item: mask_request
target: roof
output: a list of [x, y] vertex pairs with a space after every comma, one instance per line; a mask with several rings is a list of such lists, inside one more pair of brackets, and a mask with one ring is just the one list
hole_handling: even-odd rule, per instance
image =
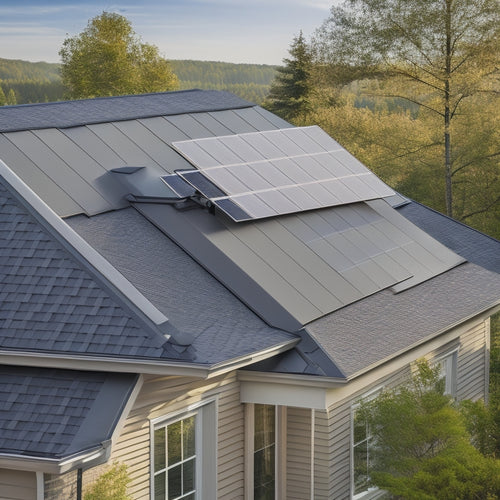
[[[395, 194], [390, 199], [357, 197], [356, 202], [236, 223], [201, 196], [179, 197], [160, 177], [197, 167], [177, 152], [173, 143], [201, 138], [239, 137], [247, 133], [288, 129], [293, 126], [265, 110], [224, 92], [197, 90], [0, 108], [0, 355], [14, 364], [30, 357], [30, 368], [5, 367], [3, 374], [9, 374], [6, 412], [3, 426], [12, 431], [8, 419], [20, 422], [12, 442], [3, 442], [4, 452], [56, 458], [105, 440], [123, 410], [123, 403], [136, 378], [110, 374], [117, 364], [96, 369], [95, 360], [121, 361], [121, 371], [142, 370], [168, 366], [176, 375], [185, 366], [207, 371], [245, 366], [258, 370], [333, 377], [348, 380], [496, 306], [500, 301], [500, 243]], [[109, 408], [107, 429], [80, 441], [95, 419], [93, 407], [116, 386], [121, 396]], [[69, 359], [88, 360], [91, 373], [42, 368], [43, 363]], [[33, 435], [32, 418], [23, 420], [21, 412], [47, 412], [46, 434]], [[68, 387], [74, 388], [74, 400], [61, 397]], [[61, 389], [43, 397], [49, 382]], [[82, 406], [81, 420], [73, 420], [71, 411]], [[42, 405], [45, 399], [52, 405], [49, 410]]]
[[[3, 160], [54, 210], [117, 270], [144, 298], [170, 320], [171, 332], [184, 332], [194, 339], [184, 357], [192, 363], [217, 364], [263, 350], [292, 344], [298, 338], [286, 332], [300, 332], [303, 345], [310, 344], [309, 359], [316, 357], [328, 372], [331, 362], [344, 377], [351, 373], [329, 340], [335, 338], [335, 318], [351, 308], [386, 296], [388, 315], [407, 290], [417, 290], [426, 282], [444, 274], [457, 267], [461, 277], [464, 258], [430, 236], [409, 221], [382, 198], [241, 223], [232, 222], [221, 214], [212, 215], [194, 203], [183, 204], [183, 211], [173, 207], [173, 192], [159, 179], [163, 175], [197, 167], [176, 151], [178, 141], [210, 139], [217, 151], [228, 137], [257, 140], [254, 132], [290, 129], [291, 125], [259, 107], [223, 92], [197, 90], [13, 107], [0, 110], [0, 123], [16, 118], [16, 133], [5, 124], [0, 139]], [[159, 358], [180, 356], [158, 337], [107, 334], [98, 337], [108, 355]], [[33, 324], [18, 322], [20, 331], [10, 337], [8, 347], [31, 348]], [[68, 336], [45, 343], [53, 349], [100, 350], [97, 343], [73, 342]], [[432, 318], [431, 304], [422, 304], [421, 315]], [[314, 332], [318, 324], [328, 325], [324, 338]], [[60, 110], [73, 111], [73, 121], [66, 123]], [[296, 134], [290, 134], [294, 157], [303, 147], [293, 143]], [[72, 292], [80, 296], [86, 292], [84, 288]], [[380, 339], [365, 339], [366, 346]], [[477, 299], [478, 311], [484, 305]]]
[[247, 356], [280, 344], [296, 340], [296, 336], [269, 326], [183, 250], [156, 227], [139, 214], [133, 207], [92, 217], [76, 216], [67, 219], [67, 223], [107, 259], [157, 307], [168, 315], [169, 321], [178, 328], [193, 335], [194, 362], [214, 364], [227, 360]]
[[0, 349], [9, 352], [49, 353], [62, 355], [138, 357], [151, 358], [182, 359], [182, 355], [168, 342], [162, 330], [133, 310], [134, 306], [114, 288], [103, 276], [98, 274], [75, 248], [60, 241], [61, 237], [46, 219], [40, 219], [39, 212], [35, 215], [33, 208], [9, 182], [6, 177], [10, 173], [0, 164], [0, 257]]
[[405, 217], [420, 227], [430, 235], [469, 261], [493, 272], [500, 273], [500, 245], [499, 241], [464, 224], [440, 213], [415, 201], [411, 201], [400, 206], [397, 210]]
[[0, 132], [9, 132], [50, 128], [66, 128], [108, 122], [150, 117], [224, 110], [229, 108], [238, 109], [252, 106], [252, 104], [232, 94], [219, 91], [209, 91], [185, 90], [184, 91], [125, 96], [116, 96], [112, 97], [20, 105], [3, 107], [0, 117]]
[[111, 438], [119, 417], [129, 398], [137, 380], [137, 375], [96, 372], [86, 372], [45, 368], [4, 366], [0, 370], [0, 453], [43, 458], [59, 459], [101, 447], [103, 443]]

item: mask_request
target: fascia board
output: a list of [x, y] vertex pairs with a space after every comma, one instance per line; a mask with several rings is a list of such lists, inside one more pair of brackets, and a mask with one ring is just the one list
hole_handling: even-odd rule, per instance
[[213, 377], [242, 368], [256, 362], [275, 356], [292, 348], [296, 345], [299, 339], [293, 340], [281, 343], [266, 350], [258, 351], [247, 356], [243, 356], [212, 365], [192, 363], [179, 361], [150, 360], [89, 356], [70, 355], [63, 353], [53, 354], [0, 350], [0, 363], [8, 365], [45, 367], [52, 368], [112, 372], [149, 374], [156, 375], [170, 375], [194, 377], [204, 379]]
[[0, 468], [55, 474], [61, 474], [77, 468], [90, 468], [106, 462], [110, 454], [110, 442], [106, 442], [98, 446], [80, 453], [58, 459], [15, 454], [0, 454]]

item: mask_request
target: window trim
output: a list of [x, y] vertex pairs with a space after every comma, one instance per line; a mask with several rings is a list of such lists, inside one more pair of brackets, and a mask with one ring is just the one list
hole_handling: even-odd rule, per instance
[[[287, 407], [285, 406], [262, 403], [271, 406], [275, 406], [275, 499], [286, 499], [286, 429]], [[254, 413], [255, 403], [245, 403], [245, 500], [254, 500], [254, 432], [255, 428]]]
[[456, 398], [457, 394], [458, 362], [458, 354], [461, 346], [456, 346], [453, 348], [445, 351], [431, 358], [430, 362], [432, 366], [436, 366], [444, 361], [448, 364], [444, 367], [445, 388], [444, 394]]
[[372, 495], [376, 496], [381, 493], [378, 487], [371, 487], [354, 495], [355, 486], [354, 481], [354, 421], [356, 412], [363, 402], [375, 399], [383, 390], [385, 386], [383, 385], [378, 385], [357, 398], [355, 402], [351, 406], [350, 431], [350, 495], [353, 500], [356, 500], [366, 498], [372, 498]]
[[149, 442], [150, 450], [149, 471], [150, 499], [155, 500], [154, 493], [154, 481], [155, 477], [154, 464], [154, 438], [155, 430], [169, 425], [194, 415], [196, 416], [195, 433], [195, 453], [196, 457], [195, 488], [195, 500], [201, 500], [207, 496], [216, 499], [217, 493], [217, 408], [218, 397], [214, 397], [199, 401], [184, 408], [150, 420], [150, 433]]

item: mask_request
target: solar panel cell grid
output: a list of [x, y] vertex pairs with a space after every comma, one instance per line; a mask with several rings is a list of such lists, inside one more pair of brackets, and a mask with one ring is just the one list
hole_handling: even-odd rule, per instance
[[[343, 148], [318, 127], [291, 128], [176, 142], [172, 145], [207, 178], [224, 192], [219, 198], [229, 198], [254, 219], [340, 205], [375, 199], [393, 194], [391, 190]], [[209, 198], [214, 198], [202, 189], [203, 183], [193, 176], [196, 188]], [[260, 199], [266, 206], [256, 207]], [[184, 177], [190, 182], [190, 177]]]

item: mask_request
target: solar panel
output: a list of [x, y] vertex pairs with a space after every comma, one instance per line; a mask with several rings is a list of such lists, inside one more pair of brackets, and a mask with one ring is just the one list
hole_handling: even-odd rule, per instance
[[393, 195], [394, 191], [390, 188], [317, 126], [291, 128], [174, 142], [173, 147], [199, 170], [177, 172], [181, 177], [236, 221], [262, 218], [376, 199]]
[[181, 177], [176, 174], [170, 174], [172, 175], [162, 176], [161, 179], [179, 198], [184, 198], [189, 197], [195, 194], [194, 188]]

